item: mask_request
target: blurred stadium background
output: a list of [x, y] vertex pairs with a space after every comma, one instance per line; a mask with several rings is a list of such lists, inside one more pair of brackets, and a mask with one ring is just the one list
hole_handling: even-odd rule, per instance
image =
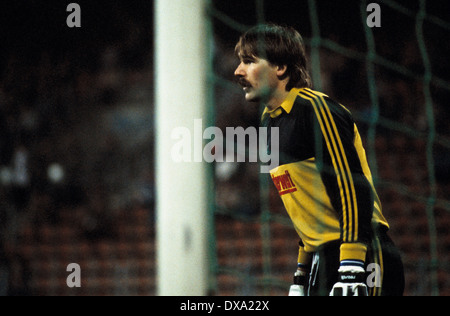
[[[82, 28], [70, 30], [66, 25], [66, 4], [59, 1], [9, 1], [0, 11], [0, 242], [0, 295], [156, 295], [155, 199], [154, 140], [154, 83], [153, 0], [117, 1], [76, 1], [82, 7]], [[392, 226], [391, 235], [403, 254], [406, 273], [406, 295], [450, 295], [450, 131], [448, 122], [450, 118], [450, 46], [450, 1], [378, 1], [382, 10], [382, 28], [364, 29], [364, 8], [372, 1], [292, 0], [211, 0], [206, 13], [212, 28], [213, 73], [208, 76], [214, 88], [215, 125], [221, 128], [258, 126], [259, 108], [246, 104], [232, 76], [237, 63], [232, 51], [240, 33], [250, 26], [265, 21], [289, 24], [297, 28], [305, 37], [316, 87], [338, 100], [352, 110], [362, 132], [386, 216]], [[250, 163], [223, 163], [215, 165], [215, 213], [211, 239], [209, 295], [286, 295], [296, 265], [297, 237], [272, 186], [260, 176], [258, 165]], [[82, 288], [71, 289], [66, 286], [67, 265], [73, 262], [81, 264]]]

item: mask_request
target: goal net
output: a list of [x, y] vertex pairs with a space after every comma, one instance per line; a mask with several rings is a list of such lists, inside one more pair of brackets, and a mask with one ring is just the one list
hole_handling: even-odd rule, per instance
[[[234, 47], [240, 34], [257, 24], [271, 22], [293, 26], [303, 35], [308, 50], [309, 64], [314, 83], [314, 88], [331, 96], [350, 109], [360, 129], [385, 215], [391, 226], [390, 235], [401, 252], [405, 267], [406, 286], [405, 295], [450, 295], [450, 235], [448, 231], [450, 220], [450, 132], [448, 122], [450, 111], [447, 105], [450, 95], [449, 55], [450, 49], [445, 40], [450, 34], [450, 4], [440, 1], [378, 1], [380, 16], [372, 16], [371, 1], [357, 0], [346, 1], [314, 0], [303, 1], [281, 0], [229, 1], [213, 0], [207, 10], [212, 27], [213, 68], [208, 77], [214, 86], [215, 125], [223, 129], [230, 126], [258, 126], [262, 109], [246, 103], [233, 75], [238, 62], [234, 54]], [[256, 163], [225, 162], [215, 164], [215, 243], [211, 249], [210, 267], [214, 277], [210, 284], [211, 293], [217, 295], [286, 295], [296, 266], [298, 238], [270, 178], [261, 173]], [[373, 23], [378, 17], [380, 26]]]

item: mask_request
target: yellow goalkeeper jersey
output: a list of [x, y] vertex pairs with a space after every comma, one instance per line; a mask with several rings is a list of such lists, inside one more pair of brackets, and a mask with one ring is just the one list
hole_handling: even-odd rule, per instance
[[[352, 259], [365, 260], [366, 246], [370, 241], [373, 225], [389, 226], [382, 213], [382, 207], [375, 189], [360, 135], [350, 112], [343, 106], [322, 93], [306, 88], [300, 89], [294, 88], [279, 108], [271, 111], [265, 110], [262, 120], [262, 125], [268, 127], [269, 139], [272, 127], [279, 127], [279, 166], [270, 171], [271, 177], [288, 213], [303, 244], [305, 252], [315, 252], [319, 246], [331, 241], [341, 240], [341, 260]], [[268, 141], [268, 151], [272, 150]]]

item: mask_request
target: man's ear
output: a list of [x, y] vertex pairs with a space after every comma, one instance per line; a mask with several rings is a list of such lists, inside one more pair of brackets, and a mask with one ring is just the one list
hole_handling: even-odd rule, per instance
[[283, 66], [277, 66], [277, 76], [280, 78], [285, 78], [287, 75], [287, 66], [285, 65], [281, 65]]

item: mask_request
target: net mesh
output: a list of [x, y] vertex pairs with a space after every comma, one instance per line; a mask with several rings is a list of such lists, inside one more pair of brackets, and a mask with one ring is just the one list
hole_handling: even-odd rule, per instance
[[[450, 50], [443, 39], [448, 38], [450, 30], [449, 4], [435, 1], [378, 1], [381, 8], [381, 27], [369, 28], [367, 22], [369, 1], [352, 0], [342, 3], [328, 0], [288, 1], [211, 1], [208, 11], [213, 29], [214, 65], [210, 78], [214, 84], [215, 120], [217, 126], [258, 126], [260, 109], [245, 104], [243, 97], [232, 76], [238, 62], [233, 54], [239, 35], [254, 24], [272, 22], [294, 26], [303, 35], [308, 51], [311, 71], [315, 89], [326, 93], [348, 107], [352, 112], [361, 132], [379, 196], [391, 228], [390, 235], [401, 251], [405, 267], [406, 295], [450, 295], [450, 236], [448, 232], [450, 204], [449, 160], [450, 146], [449, 129], [446, 123], [450, 113], [446, 106], [450, 93], [449, 63], [445, 57]], [[296, 264], [298, 238], [276, 191], [266, 175], [260, 174], [257, 164], [220, 163], [216, 165], [216, 204], [215, 223], [216, 245], [212, 249], [211, 269], [215, 277], [211, 283], [211, 293], [218, 295], [286, 295]]]

